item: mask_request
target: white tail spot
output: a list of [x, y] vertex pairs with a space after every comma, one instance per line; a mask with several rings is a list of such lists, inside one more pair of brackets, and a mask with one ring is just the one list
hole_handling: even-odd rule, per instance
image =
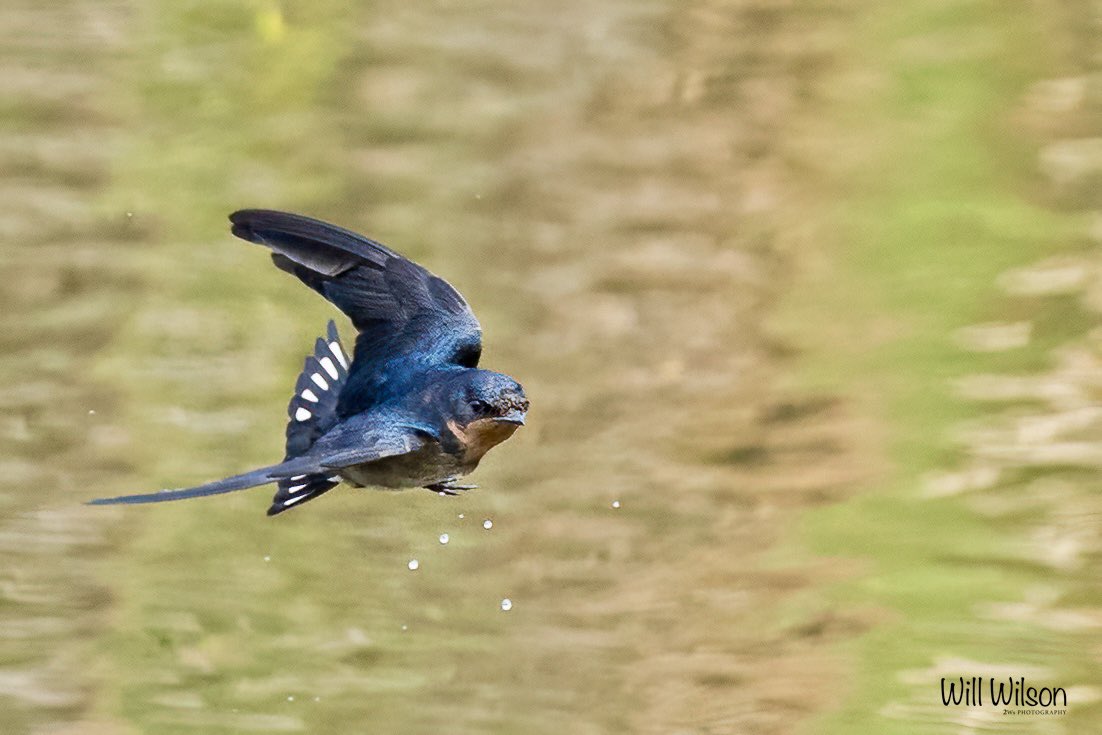
[[312, 402], [317, 403], [319, 400], [316, 394], [310, 389], [306, 389], [301, 392], [301, 397]]
[[304, 494], [298, 496], [289, 498], [283, 501], [283, 506], [288, 507], [311, 496], [311, 494]]
[[296, 481], [304, 479], [308, 476], [304, 474], [300, 475], [298, 475], [288, 478], [292, 481]]
[[342, 481], [342, 479], [340, 475], [333, 475], [326, 478], [331, 482], [336, 482], [338, 483]]
[[301, 422], [309, 420], [313, 415], [310, 411], [303, 407], [296, 408], [295, 417], [296, 420]]
[[311, 379], [320, 389], [328, 391], [329, 385], [321, 375], [320, 373], [313, 373], [311, 375]]
[[347, 360], [339, 343], [334, 341], [329, 343], [329, 347], [334, 356], [341, 365], [347, 370], [349, 366]]
[[291, 493], [297, 492], [307, 487], [308, 483], [305, 483], [297, 485], [291, 486], [287, 488], [287, 491]]
[[322, 366], [332, 379], [336, 380], [340, 376], [332, 360], [328, 357], [323, 357], [319, 359], [319, 364]]

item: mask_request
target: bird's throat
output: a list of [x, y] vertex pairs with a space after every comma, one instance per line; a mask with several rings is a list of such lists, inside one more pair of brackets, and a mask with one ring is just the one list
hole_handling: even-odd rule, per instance
[[508, 439], [517, 429], [518, 425], [486, 418], [473, 421], [463, 428], [453, 421], [448, 422], [449, 429], [457, 439], [463, 453], [463, 459], [465, 463], [476, 463], [492, 448]]

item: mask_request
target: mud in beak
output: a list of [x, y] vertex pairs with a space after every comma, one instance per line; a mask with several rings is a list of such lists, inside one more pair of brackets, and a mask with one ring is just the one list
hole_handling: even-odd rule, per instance
[[519, 426], [525, 425], [525, 414], [517, 409], [502, 416], [496, 417], [492, 420], [499, 423], [511, 424]]

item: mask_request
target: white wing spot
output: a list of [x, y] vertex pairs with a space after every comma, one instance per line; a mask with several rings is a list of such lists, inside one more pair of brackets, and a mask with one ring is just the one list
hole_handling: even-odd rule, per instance
[[296, 420], [301, 422], [309, 420], [313, 415], [310, 411], [303, 407], [296, 408], [295, 417]]
[[334, 356], [341, 365], [347, 370], [349, 366], [347, 360], [339, 343], [334, 341], [329, 343], [329, 347]]
[[328, 357], [323, 357], [319, 359], [319, 364], [322, 366], [332, 379], [336, 380], [340, 376], [332, 360]]
[[329, 389], [329, 385], [321, 375], [320, 373], [312, 373], [311, 376], [311, 380], [320, 388], [327, 391]]
[[316, 394], [310, 389], [306, 389], [301, 392], [301, 397], [312, 402], [317, 403], [319, 400]]

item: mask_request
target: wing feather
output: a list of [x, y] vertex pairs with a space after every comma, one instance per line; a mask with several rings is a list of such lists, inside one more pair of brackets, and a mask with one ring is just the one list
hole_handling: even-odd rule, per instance
[[388, 398], [391, 391], [402, 390], [401, 379], [425, 370], [451, 365], [475, 367], [481, 354], [481, 327], [461, 294], [444, 280], [378, 242], [348, 230], [304, 216], [268, 210], [241, 210], [230, 216], [233, 235], [271, 248], [276, 266], [292, 274], [333, 303], [351, 319], [358, 333], [348, 381], [340, 395], [337, 412], [340, 418], [359, 413]]

